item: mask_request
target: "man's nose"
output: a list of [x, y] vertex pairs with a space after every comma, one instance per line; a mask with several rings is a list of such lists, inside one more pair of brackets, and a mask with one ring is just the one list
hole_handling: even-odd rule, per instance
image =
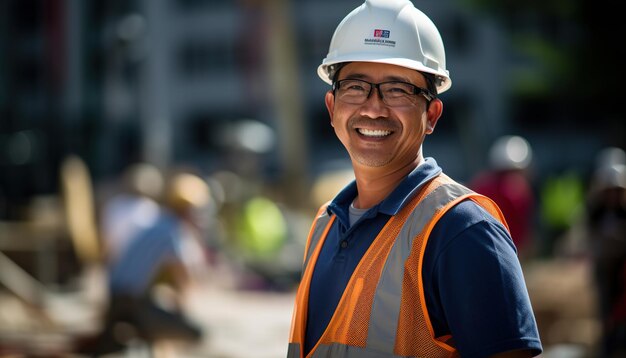
[[388, 113], [388, 108], [383, 100], [382, 94], [378, 87], [372, 87], [368, 97], [361, 107], [361, 115], [366, 116], [371, 118], [386, 117]]

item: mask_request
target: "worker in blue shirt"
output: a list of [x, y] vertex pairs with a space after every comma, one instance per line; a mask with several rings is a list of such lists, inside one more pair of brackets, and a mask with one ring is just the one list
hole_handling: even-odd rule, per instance
[[[185, 312], [185, 296], [196, 286], [208, 267], [205, 256], [205, 249], [196, 219], [196, 211], [207, 205], [210, 199], [209, 187], [202, 178], [191, 173], [181, 172], [173, 175], [169, 178], [160, 205], [155, 208], [155, 213], [149, 215], [135, 225], [137, 229], [128, 231], [129, 237], [122, 240], [125, 244], [107, 259], [107, 272], [109, 297], [107, 310], [104, 315], [104, 323], [92, 354], [98, 356], [125, 350], [132, 339], [139, 339], [150, 345], [161, 340], [177, 340], [196, 343], [202, 339], [203, 331]], [[170, 299], [167, 305], [162, 305], [155, 297], [159, 287], [169, 287]], [[133, 328], [120, 331], [119, 326]], [[128, 223], [118, 223], [130, 228]], [[122, 221], [126, 218], [118, 217]]]
[[445, 175], [434, 159], [423, 157], [422, 146], [426, 135], [432, 134], [444, 107], [437, 94], [449, 89], [451, 82], [445, 63], [443, 43], [435, 25], [408, 0], [367, 0], [340, 23], [332, 39], [328, 55], [318, 70], [319, 76], [333, 88], [324, 96], [332, 127], [351, 158], [355, 180], [319, 211], [312, 225], [305, 250], [302, 278], [296, 297], [287, 357], [532, 357], [541, 353], [542, 348], [519, 260], [504, 217], [493, 201], [466, 188]]

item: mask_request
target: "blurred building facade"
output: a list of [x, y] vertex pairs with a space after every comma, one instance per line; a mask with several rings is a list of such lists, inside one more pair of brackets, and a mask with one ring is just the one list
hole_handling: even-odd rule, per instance
[[[228, 153], [239, 153], [236, 141], [223, 133], [228, 124], [244, 119], [262, 122], [275, 132], [273, 144], [256, 153], [262, 175], [297, 191], [330, 162], [348, 160], [331, 130], [322, 98], [328, 86], [318, 79], [315, 70], [326, 54], [332, 33], [344, 14], [361, 4], [362, 0], [208, 0], [95, 0], [86, 2], [78, 0], [21, 1], [9, 0], [0, 4], [0, 145], [3, 149], [0, 159], [0, 218], [16, 218], [31, 196], [57, 192], [59, 162], [70, 152], [86, 159], [96, 181], [119, 173], [128, 164], [139, 159], [163, 167], [176, 163], [192, 163], [207, 171], [230, 165]], [[427, 140], [424, 152], [439, 159], [449, 173], [463, 181], [485, 165], [489, 142], [505, 133], [522, 132], [538, 151], [538, 169], [554, 167], [556, 162], [591, 161], [592, 149], [603, 147], [602, 138], [562, 127], [560, 142], [565, 153], [553, 150], [551, 133], [545, 133], [534, 118], [530, 127], [514, 119], [509, 99], [511, 74], [533, 66], [517, 55], [497, 23], [467, 7], [467, 1], [450, 0], [433, 2], [415, 1], [416, 5], [435, 20], [444, 39], [454, 89], [442, 96], [446, 108], [435, 135]], [[586, 151], [576, 150], [582, 139], [587, 145]], [[238, 140], [255, 141], [254, 134]], [[532, 18], [523, 26], [534, 26]]]

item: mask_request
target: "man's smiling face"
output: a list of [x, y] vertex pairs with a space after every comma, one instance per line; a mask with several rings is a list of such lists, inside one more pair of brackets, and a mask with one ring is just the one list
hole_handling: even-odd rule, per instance
[[[335, 97], [331, 91], [326, 94], [326, 103], [336, 135], [350, 154], [354, 166], [383, 167], [392, 170], [403, 167], [415, 161], [419, 154], [420, 147], [426, 135], [432, 133], [441, 112], [441, 102], [436, 98], [429, 108], [426, 98], [420, 97], [414, 104], [398, 107], [388, 107], [381, 99], [377, 89], [372, 89], [372, 93], [365, 103], [358, 105], [345, 103]], [[341, 68], [338, 80], [349, 79], [359, 79], [373, 83], [392, 81], [403, 81], [425, 89], [426, 81], [422, 74], [414, 70], [394, 65], [377, 63], [359, 62], [352, 62]]]

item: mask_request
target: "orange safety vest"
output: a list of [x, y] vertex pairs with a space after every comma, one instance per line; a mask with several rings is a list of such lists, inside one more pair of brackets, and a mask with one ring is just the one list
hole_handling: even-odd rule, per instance
[[[347, 285], [327, 328], [316, 345], [307, 357], [375, 358], [392, 357], [459, 357], [451, 336], [435, 337], [426, 306], [422, 278], [422, 267], [423, 257], [429, 236], [436, 223], [453, 206], [466, 199], [472, 200], [485, 209], [508, 229], [501, 211], [493, 201], [455, 182], [443, 173], [424, 185], [413, 199], [388, 221], [359, 262]], [[305, 251], [303, 276], [295, 300], [287, 358], [302, 358], [310, 283], [316, 262], [327, 235], [335, 219], [334, 215], [329, 216], [323, 205], [310, 230]]]

